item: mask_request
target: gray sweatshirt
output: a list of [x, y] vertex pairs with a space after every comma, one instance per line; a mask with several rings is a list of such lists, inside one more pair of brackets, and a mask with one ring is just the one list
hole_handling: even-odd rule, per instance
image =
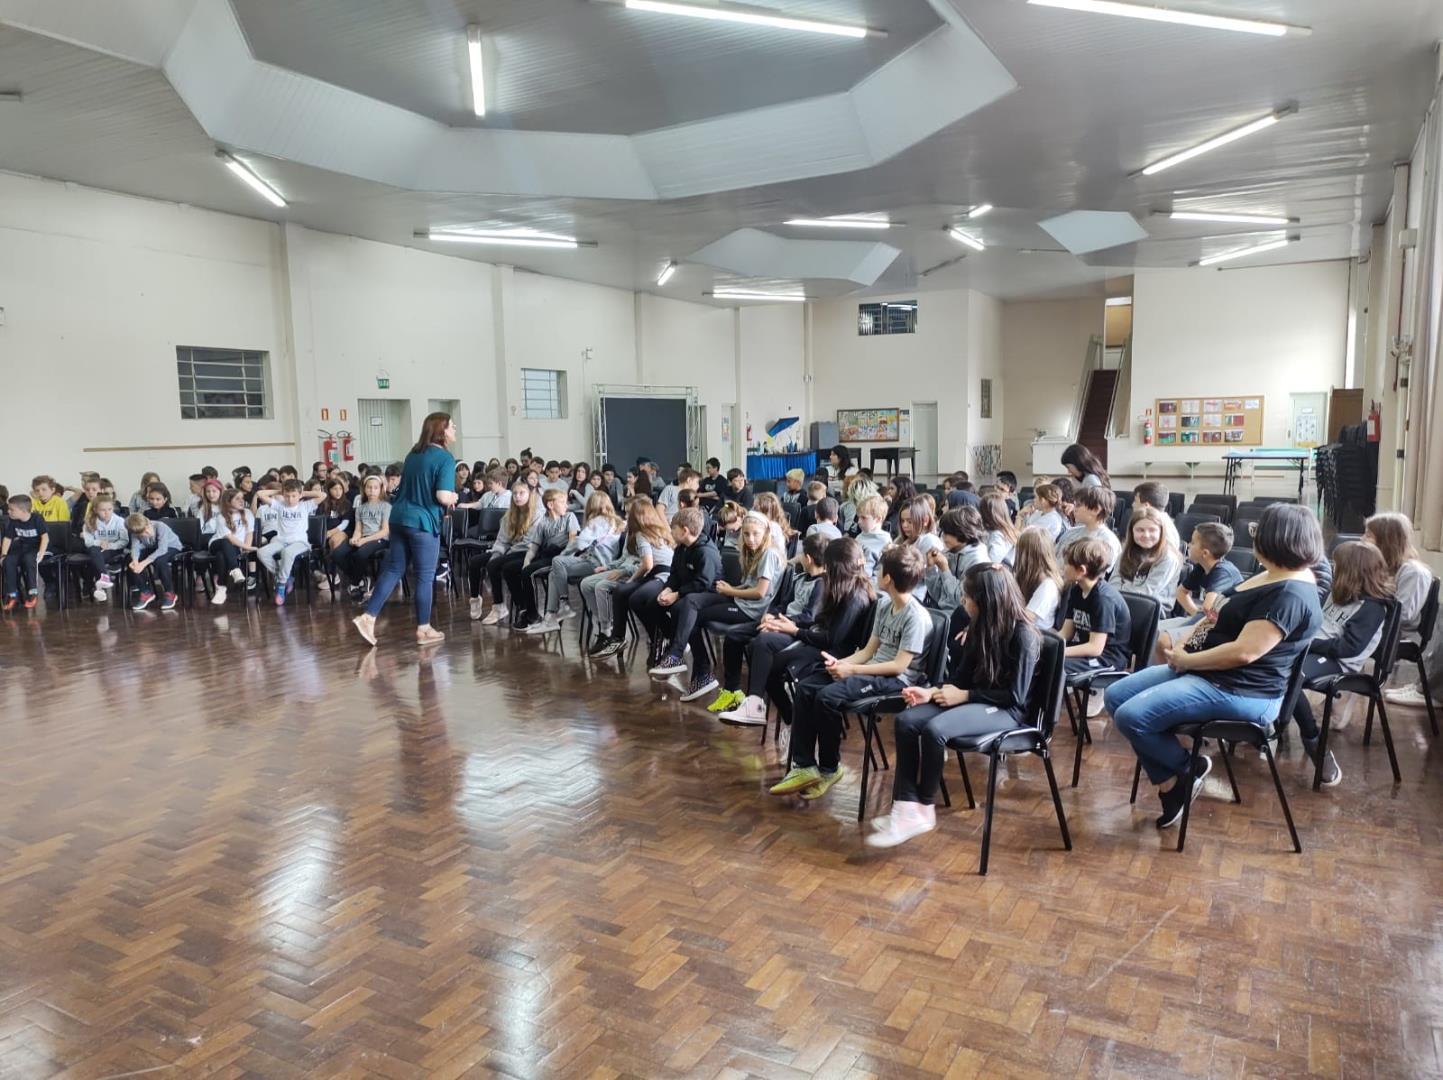
[[82, 534], [86, 547], [100, 547], [104, 545], [124, 546], [129, 537], [124, 517], [117, 513], [112, 513], [110, 521], [104, 521], [97, 517], [93, 525], [84, 528]]
[[182, 548], [179, 538], [163, 521], [158, 520], [150, 523], [153, 535], [149, 538], [137, 534], [131, 536], [131, 556], [133, 561], [140, 561], [153, 553], [158, 556], [171, 552], [179, 552]]
[[570, 541], [571, 534], [580, 531], [574, 514], [568, 512], [559, 517], [553, 517], [549, 514], [543, 514], [533, 525], [526, 538], [528, 546], [527, 561], [531, 561], [543, 550], [550, 550], [554, 553], [558, 553], [566, 548]]

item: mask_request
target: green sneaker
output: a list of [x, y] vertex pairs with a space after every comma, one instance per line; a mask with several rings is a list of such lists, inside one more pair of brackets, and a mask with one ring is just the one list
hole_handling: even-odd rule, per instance
[[745, 698], [745, 694], [739, 691], [731, 691], [723, 689], [718, 695], [713, 702], [707, 706], [707, 712], [718, 713], [731, 710], [740, 704]]
[[846, 771], [844, 767], [839, 765], [836, 771], [830, 774], [819, 774], [819, 779], [813, 784], [801, 792], [802, 799], [814, 800], [819, 798], [823, 795], [844, 776]]
[[771, 787], [768, 792], [775, 795], [783, 795], [792, 793], [816, 786], [821, 780], [821, 774], [815, 766], [805, 768], [792, 768], [781, 781]]

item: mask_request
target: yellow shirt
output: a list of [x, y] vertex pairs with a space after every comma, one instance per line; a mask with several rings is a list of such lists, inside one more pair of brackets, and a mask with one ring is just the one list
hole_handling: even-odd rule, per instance
[[70, 522], [70, 506], [61, 495], [55, 494], [46, 502], [42, 503], [37, 499], [33, 499], [33, 512], [37, 514], [44, 520], [48, 522]]

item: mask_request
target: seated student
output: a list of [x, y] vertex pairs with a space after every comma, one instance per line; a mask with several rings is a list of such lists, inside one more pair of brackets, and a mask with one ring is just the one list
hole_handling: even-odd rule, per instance
[[568, 509], [579, 516], [585, 513], [586, 500], [591, 493], [590, 477], [591, 473], [589, 463], [579, 462], [569, 469], [563, 468], [561, 478], [568, 481]]
[[1062, 601], [1065, 618], [1060, 633], [1066, 644], [1064, 666], [1069, 676], [1096, 670], [1125, 670], [1130, 654], [1131, 619], [1129, 610], [1120, 593], [1104, 579], [1109, 548], [1095, 537], [1075, 540], [1063, 553], [1063, 573], [1069, 588]]
[[689, 491], [699, 494], [701, 477], [694, 469], [684, 468], [678, 472], [676, 483], [667, 486], [657, 498], [657, 504], [668, 521], [679, 508], [678, 499], [681, 491]]
[[[507, 509], [511, 503], [511, 493], [508, 483], [508, 475], [506, 470], [498, 468], [487, 471], [483, 476], [484, 491], [470, 502], [458, 504], [458, 508], [475, 509]], [[473, 484], [475, 478], [473, 472]]]
[[[280, 496], [281, 486], [279, 481], [272, 480], [264, 482], [252, 491], [252, 502], [253, 512], [260, 530], [260, 537], [263, 544], [274, 538], [276, 531], [276, 510], [278, 503], [274, 501]], [[272, 498], [264, 500], [260, 497], [265, 493]]]
[[729, 500], [716, 512], [713, 522], [716, 536], [715, 543], [722, 549], [736, 550], [739, 546], [739, 532], [742, 520], [746, 512], [739, 503]]
[[563, 470], [559, 461], [553, 460], [548, 460], [545, 465], [543, 475], [539, 485], [542, 492], [553, 490], [559, 490], [565, 493], [569, 490], [570, 484], [569, 478], [562, 475]]
[[[323, 493], [317, 512], [323, 519], [323, 551], [338, 572], [347, 553], [339, 550], [347, 543], [354, 518], [354, 507], [344, 478], [337, 469], [319, 488]], [[328, 579], [317, 569], [318, 581]]]
[[776, 795], [796, 793], [809, 800], [821, 797], [846, 773], [839, 760], [844, 712], [850, 704], [864, 697], [897, 693], [922, 678], [932, 619], [914, 595], [924, 572], [924, 559], [916, 547], [897, 545], [886, 550], [879, 566], [882, 597], [876, 604], [868, 643], [855, 653], [839, 658], [824, 652], [825, 672], [804, 678], [797, 684], [791, 740], [791, 770], [768, 791]]
[[1014, 525], [1005, 497], [1000, 490], [982, 496], [978, 509], [985, 533], [985, 541], [990, 561], [1012, 564], [1018, 531]]
[[882, 526], [887, 512], [887, 503], [880, 495], [874, 494], [859, 502], [857, 509], [858, 530], [856, 539], [862, 550], [868, 574], [876, 581], [877, 567], [883, 551], [894, 542], [892, 535]]
[[[860, 530], [857, 521], [857, 510], [866, 499], [876, 496], [877, 490], [875, 483], [857, 473], [845, 482], [845, 489], [839, 508], [839, 526], [844, 534], [855, 537]], [[885, 503], [882, 515], [885, 518]]]
[[1065, 450], [1060, 459], [1071, 478], [1082, 487], [1111, 487], [1111, 482], [1107, 472], [1098, 458], [1088, 449], [1080, 444], [1074, 443]]
[[625, 504], [625, 494], [623, 481], [618, 477], [615, 466], [608, 462], [603, 464], [600, 471], [604, 488], [612, 499], [614, 508], [620, 512]]
[[975, 490], [974, 485], [968, 480], [959, 478], [955, 480], [952, 490], [946, 493], [945, 501], [947, 509], [958, 509], [970, 507], [977, 510], [980, 506], [980, 497]]
[[569, 600], [569, 586], [572, 581], [582, 581], [615, 559], [620, 547], [624, 523], [616, 513], [607, 494], [596, 491], [587, 500], [581, 528], [562, 552], [552, 560], [548, 574], [545, 618], [527, 628], [529, 634], [542, 634], [559, 630], [561, 622], [575, 616]]
[[1168, 511], [1170, 494], [1166, 485], [1159, 481], [1144, 481], [1134, 488], [1134, 507], [1145, 505], [1157, 510], [1161, 515], [1168, 542], [1177, 550], [1181, 551], [1183, 546], [1174, 522]]
[[[629, 507], [626, 540], [628, 555], [634, 564], [628, 576], [619, 577], [609, 590], [605, 580], [594, 589], [597, 603], [595, 618], [598, 634], [589, 654], [594, 657], [610, 656], [620, 651], [626, 641], [631, 604], [641, 605], [654, 600], [667, 585], [674, 554], [673, 530], [652, 502], [644, 499], [633, 499]], [[704, 529], [708, 523], [703, 513]]]
[[1022, 508], [1018, 516], [1017, 526], [1022, 529], [1033, 527], [1041, 529], [1055, 545], [1057, 540], [1068, 526], [1060, 511], [1061, 501], [1061, 491], [1056, 485], [1046, 482], [1035, 485], [1032, 503]]
[[180, 515], [189, 518], [197, 518], [201, 507], [203, 491], [206, 478], [202, 473], [190, 474], [188, 479], [189, 489], [186, 502]]
[[[861, 547], [853, 539], [845, 537], [828, 543], [822, 555], [823, 574], [813, 584], [806, 609], [793, 615], [794, 605], [789, 605], [787, 614], [764, 616], [760, 631], [747, 648], [748, 684], [746, 697], [718, 716], [725, 723], [757, 727], [766, 723], [767, 699], [774, 703], [783, 722], [792, 724], [791, 700], [784, 683], [787, 674], [796, 679], [825, 674], [824, 655], [849, 656], [863, 648], [870, 634], [871, 615], [875, 594], [872, 574], [866, 566]], [[728, 673], [736, 663], [739, 675], [739, 659], [727, 657]]]
[[754, 497], [751, 510], [760, 514], [769, 521], [769, 535], [772, 542], [785, 561], [790, 544], [798, 535], [798, 531], [792, 528], [778, 498], [774, 493], [762, 492]]
[[[465, 461], [457, 461], [454, 470], [454, 482], [453, 489], [459, 492], [467, 489], [471, 474], [471, 468]], [[323, 476], [318, 478], [323, 481], [328, 478]]]
[[282, 606], [294, 586], [293, 571], [295, 560], [310, 550], [309, 522], [325, 493], [318, 491], [304, 492], [299, 481], [292, 478], [282, 482], [279, 497], [268, 491], [259, 493], [262, 503], [270, 505], [274, 509], [276, 532], [274, 537], [257, 551], [257, 562], [273, 574], [275, 606]]
[[929, 552], [923, 592], [919, 597], [930, 607], [950, 614], [962, 604], [962, 577], [972, 566], [990, 562], [985, 540], [985, 533], [979, 512], [971, 506], [945, 511], [938, 526], [942, 547]]
[[70, 507], [61, 494], [57, 483], [52, 477], [43, 475], [33, 478], [31, 491], [32, 511], [45, 522], [68, 522], [70, 518]]
[[131, 496], [126, 505], [128, 513], [143, 513], [148, 506], [147, 495], [150, 486], [160, 482], [160, 477], [156, 472], [147, 472], [143, 473], [138, 490]]
[[78, 535], [83, 529], [88, 516], [88, 508], [100, 495], [101, 487], [99, 474], [88, 471], [80, 473], [80, 487], [65, 489], [72, 497], [69, 506], [69, 517], [72, 535]]
[[1219, 599], [1234, 590], [1244, 580], [1241, 571], [1225, 557], [1232, 547], [1233, 535], [1230, 527], [1217, 523], [1204, 522], [1195, 527], [1187, 549], [1191, 567], [1181, 577], [1174, 599], [1184, 615], [1164, 619], [1160, 622], [1156, 662], [1161, 663], [1164, 650], [1180, 646], [1197, 632], [1196, 627], [1200, 621], [1214, 619]]
[[[223, 491], [221, 496], [222, 520], [209, 547], [219, 564], [227, 573], [229, 580], [236, 585], [248, 585], [245, 563], [246, 556], [259, 550], [254, 542], [256, 533], [256, 518], [247, 506], [245, 496], [239, 489], [231, 488]], [[379, 476], [375, 481], [378, 487], [381, 483]]]
[[1075, 490], [1076, 486], [1069, 476], [1054, 477], [1051, 482], [1058, 490], [1059, 496], [1058, 512], [1070, 528], [1074, 522], [1074, 511], [1076, 499]]
[[1433, 574], [1419, 559], [1412, 541], [1413, 527], [1408, 517], [1402, 513], [1386, 512], [1373, 515], [1365, 523], [1364, 539], [1373, 544], [1382, 555], [1393, 582], [1393, 593], [1399, 604], [1402, 630], [1415, 633], [1419, 628], [1419, 617], [1431, 587]]
[[744, 472], [736, 467], [727, 472], [728, 490], [725, 497], [730, 501], [734, 501], [746, 510], [751, 509], [753, 500], [753, 492], [751, 487], [748, 483]]
[[804, 499], [798, 501], [798, 527], [801, 532], [805, 533], [815, 521], [815, 508], [821, 499], [828, 497], [829, 488], [827, 483], [813, 480], [806, 484]]
[[[936, 523], [932, 502], [923, 496], [913, 496], [897, 515], [898, 543], [904, 546], [916, 548], [923, 559], [924, 572], [933, 551], [945, 551], [941, 539], [936, 532]], [[917, 599], [925, 600], [925, 586], [921, 586]]]
[[744, 519], [740, 534], [741, 582], [734, 586], [723, 580], [716, 581], [713, 592], [690, 594], [677, 604], [669, 654], [649, 672], [657, 677], [684, 672], [683, 649], [689, 643], [692, 654], [692, 677], [688, 688], [679, 698], [684, 702], [696, 700], [712, 692], [718, 685], [711, 668], [711, 656], [705, 640], [707, 630], [746, 632], [749, 636], [769, 608], [784, 569], [784, 556], [770, 540], [768, 520], [756, 511], [750, 511]]
[[[482, 621], [483, 626], [499, 625], [509, 614], [504, 592], [505, 575], [509, 571], [520, 567], [526, 556], [527, 538], [539, 515], [540, 499], [534, 493], [522, 475], [511, 484], [511, 503], [502, 519], [497, 536], [485, 561], [477, 559], [471, 566], [470, 585], [473, 597], [481, 598], [481, 576], [483, 569], [490, 581], [492, 598], [491, 610]], [[474, 619], [479, 618], [479, 609], [473, 602], [470, 615]]]
[[1036, 625], [1049, 629], [1056, 626], [1064, 581], [1055, 557], [1055, 547], [1045, 531], [1031, 526], [1020, 533], [1014, 553], [1013, 567], [1020, 591], [1025, 600], [1026, 614]]
[[[1322, 626], [1308, 646], [1309, 657], [1304, 661], [1305, 686], [1322, 677], [1360, 672], [1379, 646], [1387, 613], [1386, 600], [1393, 596], [1394, 582], [1388, 571], [1385, 557], [1372, 543], [1352, 541], [1339, 544], [1332, 556], [1333, 579], [1329, 599], [1322, 607]], [[1301, 693], [1292, 712], [1310, 759], [1317, 762], [1320, 733], [1309, 700]], [[1327, 752], [1322, 771], [1322, 784], [1332, 786], [1339, 782], [1342, 774], [1331, 751]]]
[[123, 518], [116, 513], [114, 500], [98, 497], [88, 504], [82, 535], [87, 554], [94, 570], [95, 584], [93, 595], [97, 601], [105, 602], [113, 585], [112, 574], [124, 568], [126, 550], [129, 546], [129, 534]]
[[[384, 481], [380, 476], [372, 475], [363, 480], [360, 501], [354, 507], [352, 513], [353, 525], [350, 536], [333, 551], [333, 558], [342, 571], [352, 599], [359, 602], [368, 598], [367, 582], [373, 565], [389, 549], [389, 521], [391, 505], [384, 497]], [[472, 600], [472, 618], [479, 618], [479, 606], [476, 599]]]
[[3, 610], [12, 611], [21, 603], [22, 595], [25, 608], [34, 609], [39, 601], [39, 563], [48, 551], [49, 539], [46, 521], [34, 512], [32, 498], [26, 495], [14, 495], [7, 499], [7, 517], [0, 542], [0, 558], [3, 562], [4, 591], [5, 595]]
[[[673, 637], [679, 607], [682, 601], [693, 595], [711, 595], [722, 574], [722, 559], [718, 548], [702, 535], [705, 516], [697, 507], [678, 511], [671, 524], [674, 552], [668, 581], [652, 598], [633, 601], [633, 608], [647, 631], [651, 643], [647, 668], [654, 668], [665, 659], [670, 672], [686, 670], [680, 655], [669, 656], [667, 646]], [[676, 646], [679, 651], [687, 642], [682, 638]]]
[[238, 568], [239, 562], [235, 547], [228, 541], [225, 520], [224, 492], [218, 481], [207, 481], [202, 484], [201, 500], [194, 515], [199, 521], [199, 534], [213, 560], [215, 584], [211, 599], [212, 604], [224, 604], [227, 598], [226, 575], [231, 573], [240, 575], [237, 580], [244, 581], [244, 574]]
[[1108, 548], [1109, 554], [1107, 573], [1112, 573], [1121, 554], [1121, 543], [1108, 524], [1116, 504], [1116, 496], [1109, 487], [1087, 486], [1076, 492], [1074, 511], [1075, 526], [1062, 533], [1057, 542], [1059, 557], [1068, 545], [1080, 539], [1098, 539]]
[[1166, 516], [1149, 506], [1140, 504], [1133, 512], [1130, 518], [1114, 581], [1120, 592], [1146, 595], [1156, 600], [1164, 612], [1171, 611], [1182, 570], [1182, 557], [1178, 549], [1169, 542], [1163, 524]]
[[996, 479], [996, 486], [999, 492], [1004, 498], [1011, 518], [1015, 522], [1019, 507], [1016, 495], [1019, 488], [1018, 480], [1015, 474], [1007, 469], [997, 472]]
[[504, 575], [514, 608], [513, 625], [522, 630], [541, 619], [536, 606], [533, 577], [549, 570], [554, 559], [565, 551], [578, 535], [580, 527], [574, 515], [567, 509], [568, 499], [566, 488], [552, 487], [540, 494], [544, 513], [538, 516], [527, 535], [525, 555], [519, 563], [508, 563]]
[[386, 497], [390, 502], [395, 500], [400, 484], [402, 475], [402, 466], [397, 463], [391, 463], [385, 467], [383, 475], [386, 487]]
[[1002, 565], [987, 563], [969, 568], [964, 579], [963, 603], [969, 620], [965, 641], [949, 668], [946, 684], [938, 688], [907, 686], [901, 692], [909, 707], [895, 718], [896, 755], [891, 813], [873, 822], [873, 832], [864, 840], [869, 846], [883, 848], [895, 846], [935, 828], [935, 800], [940, 787], [948, 740], [1022, 725], [1042, 642], [1024, 610], [1024, 602], [1013, 575]]
[[838, 527], [839, 509], [837, 501], [828, 495], [817, 502], [813, 509], [814, 523], [805, 530], [805, 536], [820, 535], [828, 541], [842, 537], [842, 530]]
[[177, 603], [172, 566], [173, 559], [180, 554], [182, 547], [180, 540], [164, 521], [150, 519], [141, 514], [131, 514], [126, 522], [130, 537], [130, 560], [128, 568], [137, 579], [137, 594], [132, 609], [140, 612], [155, 600], [154, 581], [158, 576], [163, 593], [161, 611], [173, 610]]
[[160, 520], [173, 520], [178, 518], [177, 512], [171, 503], [170, 493], [166, 485], [157, 481], [146, 490], [146, 507], [142, 512], [143, 516], [153, 521]]
[[1166, 666], [1150, 666], [1109, 686], [1104, 697], [1118, 731], [1128, 739], [1150, 781], [1158, 786], [1162, 812], [1156, 823], [1160, 829], [1176, 824], [1188, 802], [1197, 797], [1212, 760], [1204, 756], [1195, 766], [1188, 752], [1171, 732], [1176, 726], [1201, 718], [1242, 720], [1265, 728], [1277, 718], [1294, 660], [1306, 649], [1323, 621], [1311, 568], [1323, 555], [1323, 539], [1316, 517], [1307, 508], [1292, 504], [1274, 504], [1262, 511], [1255, 536], [1254, 554], [1265, 571], [1240, 584], [1219, 608], [1217, 620], [1197, 650], [1169, 649], [1165, 654]]
[[799, 510], [806, 504], [806, 481], [804, 469], [795, 468], [785, 472], [783, 485], [777, 494], [782, 503], [787, 506], [794, 506]]
[[590, 617], [594, 635], [592, 641], [583, 643], [589, 657], [598, 657], [613, 654], [621, 648], [622, 640], [612, 644], [611, 631], [614, 620], [613, 594], [623, 585], [642, 578], [656, 565], [651, 539], [664, 539], [666, 559], [669, 565], [671, 540], [669, 531], [655, 506], [643, 500], [633, 499], [629, 505], [619, 550], [593, 573], [581, 580], [580, 591], [583, 607]]

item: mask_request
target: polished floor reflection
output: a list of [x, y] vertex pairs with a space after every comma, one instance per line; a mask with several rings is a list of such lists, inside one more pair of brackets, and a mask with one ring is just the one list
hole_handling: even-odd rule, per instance
[[399, 605], [383, 621], [381, 650], [360, 649], [342, 604], [135, 615], [84, 609], [0, 619], [4, 768], [0, 775], [0, 1076], [15, 1076], [812, 1076], [1429, 1076], [1443, 1074], [1443, 857], [1439, 820], [1443, 773], [1419, 714], [1393, 711], [1404, 783], [1395, 789], [1382, 745], [1361, 746], [1361, 719], [1336, 738], [1343, 784], [1315, 795], [1295, 751], [1284, 773], [1306, 851], [1293, 856], [1261, 760], [1240, 759], [1241, 807], [1228, 804], [1220, 769], [1197, 807], [1183, 856], [1127, 800], [1132, 760], [1113, 731], [1099, 725], [1077, 790], [1063, 789], [1076, 849], [1063, 853], [1038, 762], [1024, 759], [1001, 786], [989, 877], [975, 876], [982, 811], [940, 810], [938, 831], [891, 853], [869, 853], [859, 841], [855, 775], [815, 807], [766, 797], [777, 751], [656, 689], [640, 665], [580, 661], [573, 631], [540, 640], [485, 631], [443, 602], [437, 621], [452, 636], [432, 653], [418, 653]]

